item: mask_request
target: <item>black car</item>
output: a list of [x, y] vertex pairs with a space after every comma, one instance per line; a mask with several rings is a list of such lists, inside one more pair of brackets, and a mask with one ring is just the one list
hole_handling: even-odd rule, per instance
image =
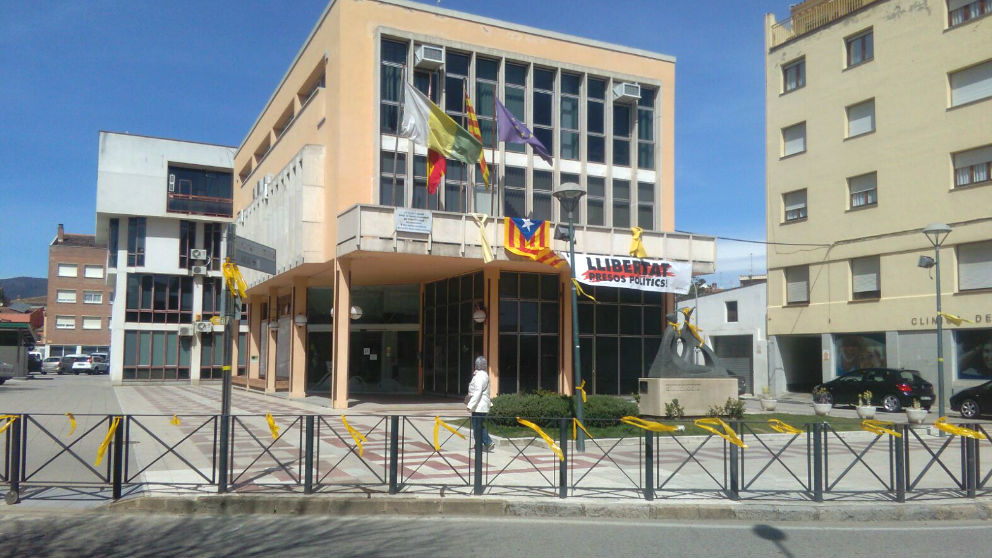
[[815, 388], [814, 392], [821, 387], [828, 392], [821, 397], [825, 403], [857, 405], [860, 394], [868, 390], [872, 393], [871, 404], [883, 407], [888, 412], [900, 411], [904, 406], [912, 406], [914, 399], [919, 400], [921, 406], [929, 410], [935, 397], [932, 384], [923, 379], [917, 370], [882, 368], [857, 369], [842, 375]]
[[992, 414], [992, 380], [984, 383], [961, 391], [951, 396], [950, 401], [951, 410], [960, 412], [961, 416], [965, 418], [975, 418], [983, 414]]

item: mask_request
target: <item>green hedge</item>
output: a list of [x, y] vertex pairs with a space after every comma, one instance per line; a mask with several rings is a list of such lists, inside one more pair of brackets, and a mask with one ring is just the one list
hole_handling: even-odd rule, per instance
[[[574, 417], [574, 398], [552, 392], [542, 391], [537, 393], [517, 394], [506, 394], [498, 396], [493, 400], [493, 405], [489, 413], [489, 419], [496, 425], [516, 425], [516, 418], [521, 417], [536, 423], [542, 427], [556, 427], [555, 419]], [[599, 426], [616, 424], [617, 420], [624, 416], [635, 416], [639, 414], [638, 404], [615, 396], [599, 395], [590, 395], [584, 405], [584, 420]]]

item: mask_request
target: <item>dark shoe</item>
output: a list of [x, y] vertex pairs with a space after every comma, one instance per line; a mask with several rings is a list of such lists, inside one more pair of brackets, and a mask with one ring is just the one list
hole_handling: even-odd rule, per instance
[[495, 443], [491, 442], [492, 443], [486, 444], [484, 446], [484, 451], [488, 452], [492, 452], [493, 451], [495, 447]]

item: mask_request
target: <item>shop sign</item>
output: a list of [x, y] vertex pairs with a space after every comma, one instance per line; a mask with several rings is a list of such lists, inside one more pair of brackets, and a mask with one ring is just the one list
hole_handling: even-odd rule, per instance
[[407, 209], [395, 209], [395, 230], [398, 232], [404, 232], [430, 234], [432, 229], [432, 215], [431, 211]]
[[683, 294], [687, 293], [691, 282], [691, 263], [638, 258], [627, 256], [612, 256], [581, 254], [576, 254], [575, 275], [580, 282], [587, 285], [627, 288], [648, 291], [676, 293]]

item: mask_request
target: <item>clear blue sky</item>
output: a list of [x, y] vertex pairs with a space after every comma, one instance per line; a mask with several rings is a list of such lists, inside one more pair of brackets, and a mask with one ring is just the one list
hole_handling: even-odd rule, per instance
[[[98, 131], [106, 130], [238, 146], [324, 9], [327, 0], [259, 1], [42, 0], [5, 3], [0, 25], [0, 67], [5, 80], [0, 95], [0, 278], [25, 275], [43, 278], [47, 273], [47, 248], [60, 222], [72, 233], [94, 232]], [[441, 7], [676, 56], [676, 228], [681, 231], [764, 240], [764, 114], [763, 15], [769, 11], [785, 18], [789, 2], [782, 0], [644, 0], [500, 1], [442, 0]], [[764, 270], [764, 246], [720, 241], [717, 281], [724, 286], [735, 282], [738, 273]]]

